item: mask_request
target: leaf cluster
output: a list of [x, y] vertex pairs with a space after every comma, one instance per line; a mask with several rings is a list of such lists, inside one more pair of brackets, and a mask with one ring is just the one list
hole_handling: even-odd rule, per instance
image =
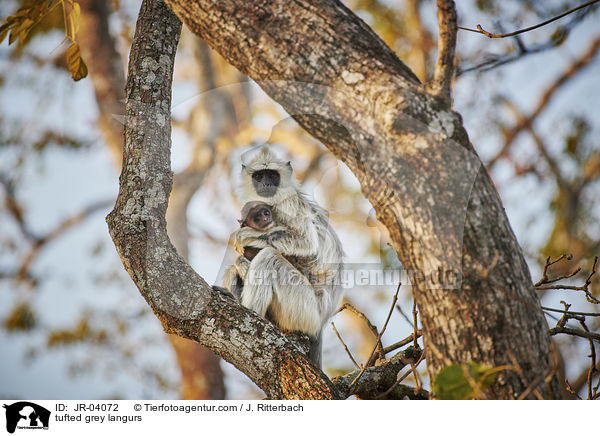
[[17, 41], [21, 46], [25, 44], [31, 35], [34, 28], [40, 21], [58, 6], [62, 6], [65, 35], [65, 39], [72, 43], [67, 50], [66, 55], [67, 66], [74, 80], [77, 81], [87, 76], [88, 71], [85, 63], [81, 57], [79, 46], [75, 39], [76, 34], [79, 29], [80, 15], [80, 4], [72, 0], [26, 0], [16, 12], [14, 15], [8, 17], [4, 23], [0, 26], [0, 44], [8, 36], [9, 45]]

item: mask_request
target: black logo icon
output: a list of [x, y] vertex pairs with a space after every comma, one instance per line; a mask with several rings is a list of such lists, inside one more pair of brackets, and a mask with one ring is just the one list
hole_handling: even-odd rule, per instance
[[20, 429], [48, 429], [50, 416], [51, 412], [45, 408], [34, 403], [22, 401], [7, 405], [2, 405], [6, 410], [6, 428], [9, 433], [13, 433], [17, 427]]

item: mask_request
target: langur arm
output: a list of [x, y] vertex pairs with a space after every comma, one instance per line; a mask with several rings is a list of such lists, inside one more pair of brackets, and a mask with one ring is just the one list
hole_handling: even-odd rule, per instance
[[297, 232], [287, 228], [273, 228], [265, 235], [270, 246], [274, 248], [282, 254], [300, 257], [313, 257], [317, 255], [318, 247], [318, 237], [314, 227], [309, 225], [301, 232]]
[[308, 222], [301, 232], [295, 231], [285, 226], [275, 226], [265, 233], [248, 227], [241, 228], [236, 232], [235, 243], [237, 252], [243, 252], [243, 247], [250, 246], [261, 249], [268, 247], [272, 247], [284, 255], [291, 255], [303, 257], [309, 257], [316, 256], [318, 249], [318, 236], [313, 224]]
[[246, 280], [247, 273], [249, 268], [250, 262], [249, 260], [242, 256], [239, 256], [236, 260], [234, 265], [236, 270], [238, 274], [242, 280]]

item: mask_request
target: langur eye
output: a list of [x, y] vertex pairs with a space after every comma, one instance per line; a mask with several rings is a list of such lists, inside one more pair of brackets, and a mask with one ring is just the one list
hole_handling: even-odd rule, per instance
[[257, 172], [252, 175], [252, 178], [258, 182], [260, 182], [262, 179], [262, 174], [259, 172]]
[[263, 213], [264, 215], [268, 217], [269, 215], [270, 217], [271, 213], [268, 209], [265, 209]]

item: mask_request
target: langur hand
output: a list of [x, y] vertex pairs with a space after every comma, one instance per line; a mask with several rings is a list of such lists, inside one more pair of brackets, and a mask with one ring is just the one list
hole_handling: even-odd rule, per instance
[[234, 242], [236, 251], [242, 255], [244, 251], [244, 247], [249, 246], [254, 247], [260, 249], [264, 248], [268, 246], [267, 242], [264, 239], [264, 233], [258, 231], [249, 227], [241, 227], [236, 233]]
[[244, 281], [246, 280], [247, 273], [250, 265], [250, 261], [244, 257], [240, 256], [236, 259], [235, 264], [234, 264], [240, 278]]

